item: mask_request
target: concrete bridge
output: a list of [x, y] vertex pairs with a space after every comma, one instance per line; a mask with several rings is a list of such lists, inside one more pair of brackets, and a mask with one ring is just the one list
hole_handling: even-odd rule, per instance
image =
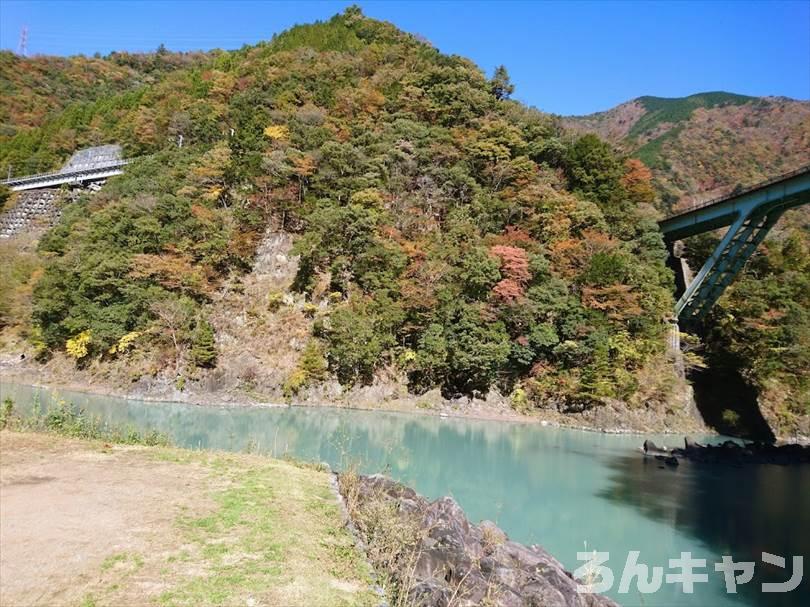
[[64, 184], [75, 185], [81, 185], [105, 179], [112, 176], [123, 174], [123, 167], [129, 164], [130, 160], [120, 159], [97, 165], [91, 168], [85, 168], [73, 170], [62, 170], [55, 172], [32, 175], [3, 180], [1, 183], [7, 186], [13, 191], [21, 191], [54, 187]]
[[124, 168], [131, 160], [121, 159], [121, 146], [114, 144], [81, 149], [74, 153], [65, 165], [58, 171], [12, 178], [0, 182], [8, 186], [12, 191], [21, 192], [17, 197], [15, 205], [0, 214], [0, 239], [26, 232], [35, 227], [53, 226], [61, 215], [60, 202], [62, 195], [56, 187], [64, 184], [83, 186], [87, 186], [91, 189], [99, 189], [106, 178], [121, 174]]
[[56, 187], [64, 184], [75, 185], [83, 185], [105, 179], [112, 176], [122, 174], [124, 168], [130, 161], [121, 157], [121, 146], [113, 144], [82, 149], [74, 153], [68, 161], [60, 170], [53, 172], [10, 178], [1, 182], [13, 191], [22, 191]]
[[675, 241], [729, 226], [718, 245], [693, 280], [685, 285], [685, 290], [676, 305], [676, 313], [679, 320], [687, 324], [699, 323], [719, 298], [785, 211], [810, 202], [810, 165], [754, 186], [705, 203], [658, 222], [670, 249]]

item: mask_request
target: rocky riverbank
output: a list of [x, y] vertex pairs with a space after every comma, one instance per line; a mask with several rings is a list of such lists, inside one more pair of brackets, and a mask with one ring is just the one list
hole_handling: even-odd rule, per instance
[[644, 440], [643, 447], [644, 453], [668, 464], [677, 466], [680, 459], [688, 460], [694, 462], [712, 464], [728, 464], [736, 466], [751, 464], [795, 465], [810, 463], [810, 445], [797, 443], [777, 445], [756, 441], [743, 444], [730, 440], [716, 445], [704, 445], [693, 441], [687, 437], [684, 441], [684, 448], [670, 448], [660, 447], [650, 440]]
[[135, 382], [126, 382], [123, 377], [112, 373], [102, 374], [95, 369], [76, 369], [73, 362], [55, 357], [46, 364], [37, 363], [30, 355], [21, 360], [19, 355], [0, 355], [0, 381], [46, 387], [52, 389], [91, 393], [154, 402], [182, 402], [190, 404], [236, 407], [249, 406], [299, 406], [330, 407], [401, 412], [423, 415], [529, 423], [607, 433], [675, 433], [710, 433], [691, 406], [686, 396], [676, 412], [664, 415], [655, 407], [631, 408], [619, 401], [611, 401], [587, 410], [577, 411], [563, 411], [554, 406], [523, 412], [516, 410], [508, 398], [494, 391], [478, 397], [445, 398], [436, 390], [420, 395], [409, 394], [402, 384], [382, 383], [342, 391], [338, 385], [326, 385], [322, 391], [312, 391], [293, 399], [285, 399], [280, 394], [259, 392], [247, 389], [218, 389], [208, 381], [191, 379], [184, 382], [182, 389], [164, 376], [144, 377]]
[[480, 606], [501, 607], [577, 607], [616, 606], [613, 601], [600, 595], [577, 592], [577, 582], [561, 563], [539, 546], [525, 546], [510, 540], [493, 522], [485, 521], [478, 525], [470, 523], [457, 503], [448, 496], [430, 502], [411, 489], [380, 475], [363, 476], [348, 472], [338, 476], [339, 489], [345, 501], [353, 530], [363, 546], [392, 604], [404, 604], [416, 607]]

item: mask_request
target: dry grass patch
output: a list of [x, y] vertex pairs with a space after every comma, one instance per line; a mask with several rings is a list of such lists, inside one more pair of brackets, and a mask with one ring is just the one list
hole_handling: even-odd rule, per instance
[[208, 463], [226, 486], [213, 492], [217, 507], [205, 516], [183, 515], [178, 520], [178, 526], [189, 547], [181, 559], [176, 559], [174, 569], [178, 583], [159, 597], [162, 605], [362, 605], [371, 603], [374, 597], [368, 590], [367, 573], [350, 536], [343, 527], [339, 511], [325, 473], [288, 463], [244, 456], [221, 456]]
[[[2, 451], [3, 569], [0, 579], [1, 604], [104, 605], [215, 606], [308, 606], [373, 605], [376, 597], [370, 587], [368, 570], [343, 522], [327, 472], [257, 456], [197, 452], [161, 447], [120, 447], [53, 436], [2, 431]], [[27, 509], [59, 499], [60, 505], [36, 516], [24, 515]], [[47, 594], [42, 595], [42, 581], [47, 579]], [[27, 548], [32, 542], [40, 546], [36, 552]]]

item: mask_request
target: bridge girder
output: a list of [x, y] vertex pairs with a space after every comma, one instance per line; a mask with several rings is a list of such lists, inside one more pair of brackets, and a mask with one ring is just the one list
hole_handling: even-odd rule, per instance
[[64, 184], [78, 184], [96, 181], [123, 173], [123, 167], [129, 164], [130, 160], [120, 160], [96, 168], [71, 171], [61, 171], [8, 179], [0, 182], [7, 186], [13, 191], [22, 191], [52, 187]]
[[658, 223], [666, 240], [671, 243], [677, 240], [729, 226], [720, 242], [677, 302], [675, 311], [679, 320], [689, 323], [701, 322], [726, 288], [733, 280], [785, 211], [810, 202], [810, 167], [806, 167], [787, 176], [761, 185], [736, 195], [732, 195], [714, 203], [671, 217]]

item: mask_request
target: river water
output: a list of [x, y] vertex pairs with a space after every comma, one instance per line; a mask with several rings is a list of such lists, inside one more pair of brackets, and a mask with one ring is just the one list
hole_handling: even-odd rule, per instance
[[[643, 437], [612, 435], [523, 424], [329, 408], [221, 408], [166, 402], [158, 403], [73, 392], [34, 388], [0, 381], [0, 400], [11, 397], [18, 412], [29, 413], [35, 401], [44, 410], [61, 398], [114, 425], [131, 425], [141, 430], [154, 429], [168, 434], [176, 445], [189, 448], [246, 451], [325, 462], [337, 468], [352, 459], [368, 472], [385, 472], [431, 498], [452, 494], [473, 521], [492, 519], [518, 542], [540, 544], [573, 570], [580, 566], [576, 552], [605, 551], [616, 582], [607, 594], [625, 606], [767, 606], [810, 605], [810, 579], [790, 593], [761, 593], [762, 581], [781, 582], [790, 578], [793, 555], [803, 555], [806, 578], [810, 578], [810, 467], [753, 466], [744, 468], [686, 464], [667, 469], [637, 452]], [[653, 594], [640, 594], [634, 581], [628, 594], [618, 592], [623, 569], [630, 550], [639, 550], [638, 562], [676, 573], [667, 563], [686, 551], [708, 563], [694, 571], [707, 574], [709, 581], [695, 584], [693, 593], [685, 593], [681, 584], [665, 583]], [[755, 578], [728, 595], [721, 573], [713, 570], [724, 554], [736, 561], [756, 561]], [[762, 551], [788, 558], [786, 571], [761, 562]], [[660, 443], [678, 446], [679, 437], [651, 437]]]

